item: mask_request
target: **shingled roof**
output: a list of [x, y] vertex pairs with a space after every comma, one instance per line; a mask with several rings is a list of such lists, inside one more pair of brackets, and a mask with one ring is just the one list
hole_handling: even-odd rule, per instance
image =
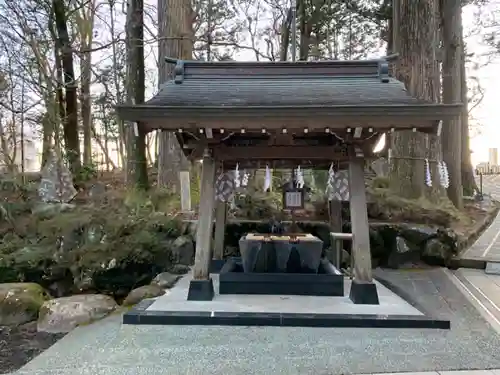
[[[166, 125], [166, 118], [200, 118], [204, 116], [227, 116], [233, 114], [247, 115], [256, 113], [273, 115], [285, 114], [292, 116], [309, 109], [313, 115], [321, 112], [326, 116], [345, 114], [352, 116], [363, 114], [368, 115], [413, 114], [437, 122], [444, 118], [457, 115], [460, 111], [460, 105], [440, 105], [412, 97], [405, 88], [403, 83], [389, 76], [389, 64], [385, 59], [350, 61], [289, 62], [215, 62], [189, 61], [166, 59], [171, 63], [175, 63], [174, 79], [162, 85], [158, 93], [144, 104], [118, 107], [118, 113], [125, 120], [157, 123], [152, 127], [176, 129], [179, 125]], [[159, 119], [164, 119], [165, 126], [159, 126]]]
[[298, 76], [285, 78], [266, 77], [244, 78], [188, 79], [180, 85], [170, 82], [164, 84], [158, 94], [148, 101], [146, 105], [188, 107], [197, 106], [242, 107], [273, 106], [297, 106], [320, 105], [332, 106], [339, 105], [376, 105], [399, 104], [427, 104], [408, 95], [402, 83], [392, 78], [387, 83], [383, 83], [378, 77], [346, 77], [336, 78], [324, 76], [307, 78]]

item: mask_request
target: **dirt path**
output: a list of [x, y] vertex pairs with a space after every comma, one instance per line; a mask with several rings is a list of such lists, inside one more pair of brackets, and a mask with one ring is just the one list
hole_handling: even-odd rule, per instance
[[55, 334], [41, 333], [36, 331], [36, 322], [32, 322], [18, 327], [4, 327], [0, 326], [0, 374], [6, 374], [15, 371], [39, 354], [48, 348], [65, 335], [63, 334]]

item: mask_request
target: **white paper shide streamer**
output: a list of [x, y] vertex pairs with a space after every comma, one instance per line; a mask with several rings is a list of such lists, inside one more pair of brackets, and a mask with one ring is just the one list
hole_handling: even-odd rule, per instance
[[239, 170], [239, 166], [237, 163], [234, 172], [234, 178], [235, 188], [239, 188], [241, 185], [240, 174]]
[[264, 187], [264, 191], [268, 191], [270, 189], [272, 181], [271, 172], [269, 166], [266, 166], [265, 173]]
[[300, 167], [299, 165], [298, 167], [295, 171], [295, 176], [296, 184], [298, 188], [303, 188], [304, 184], [304, 181], [303, 172]]
[[333, 163], [331, 163], [330, 167], [329, 167], [327, 183], [326, 189], [325, 193], [327, 193], [333, 189], [334, 180], [335, 178], [335, 171], [333, 165]]
[[425, 183], [428, 187], [432, 187], [432, 176], [431, 176], [429, 160], [427, 159], [425, 159]]
[[440, 183], [443, 188], [447, 189], [449, 186], [449, 175], [446, 163], [443, 161], [441, 161], [438, 166], [440, 177]]
[[246, 172], [246, 170], [244, 170], [243, 175], [241, 182], [241, 186], [243, 187], [247, 187], [249, 179], [249, 173]]

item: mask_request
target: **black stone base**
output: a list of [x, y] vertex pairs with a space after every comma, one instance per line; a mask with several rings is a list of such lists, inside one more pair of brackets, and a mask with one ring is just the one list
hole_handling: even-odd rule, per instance
[[191, 280], [190, 283], [187, 300], [196, 301], [209, 301], [213, 300], [214, 294], [213, 280], [210, 278], [207, 280]]
[[344, 277], [328, 260], [324, 259], [321, 262], [319, 273], [310, 274], [300, 273], [245, 273], [242, 266], [239, 258], [229, 258], [219, 274], [219, 294], [288, 295], [331, 296], [344, 296]]
[[377, 291], [376, 284], [372, 283], [363, 283], [353, 280], [351, 284], [350, 292], [349, 296], [351, 300], [354, 304], [361, 304], [378, 305], [379, 303], [378, 293]]
[[219, 274], [220, 272], [220, 271], [226, 262], [226, 260], [212, 259], [210, 265], [209, 273]]
[[123, 324], [140, 325], [194, 325], [217, 326], [254, 326], [313, 327], [330, 328], [334, 327], [349, 328], [391, 328], [442, 329], [450, 329], [450, 321], [419, 315], [391, 315], [385, 316], [377, 315], [341, 314], [291, 313], [243, 312], [177, 311], [148, 311], [147, 309], [155, 300], [144, 300], [123, 315]]

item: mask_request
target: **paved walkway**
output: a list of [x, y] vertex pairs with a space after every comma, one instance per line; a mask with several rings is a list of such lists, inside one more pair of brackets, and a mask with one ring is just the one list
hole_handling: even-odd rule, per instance
[[462, 288], [469, 300], [478, 310], [482, 315], [492, 326], [498, 332], [500, 332], [500, 275], [486, 274], [483, 270], [467, 269], [462, 268], [453, 273], [458, 287]]
[[[478, 239], [472, 246], [461, 254], [462, 259], [482, 260], [491, 261], [500, 261], [500, 212], [491, 225]], [[500, 201], [500, 175], [485, 175], [483, 178], [483, 192]]]
[[[500, 200], [500, 174], [498, 175], [483, 175], [483, 193], [485, 193], [491, 195], [494, 199], [499, 200]], [[480, 181], [478, 176], [476, 180], [479, 186]]]
[[476, 259], [490, 261], [500, 261], [500, 212], [492, 223], [489, 228], [484, 231], [471, 247], [463, 252], [460, 257], [463, 259]]
[[137, 326], [121, 324], [121, 316], [117, 314], [91, 325], [79, 327], [29, 363], [15, 375], [217, 375], [235, 374], [256, 375], [310, 375], [375, 374], [394, 371], [412, 373], [420, 371], [500, 368], [500, 336], [481, 316], [451, 280], [449, 271], [440, 269], [407, 272], [386, 270], [377, 270], [378, 276], [383, 276], [413, 296], [424, 311], [431, 311], [438, 317], [452, 320], [452, 330], [406, 329], [365, 329], [278, 327]]

